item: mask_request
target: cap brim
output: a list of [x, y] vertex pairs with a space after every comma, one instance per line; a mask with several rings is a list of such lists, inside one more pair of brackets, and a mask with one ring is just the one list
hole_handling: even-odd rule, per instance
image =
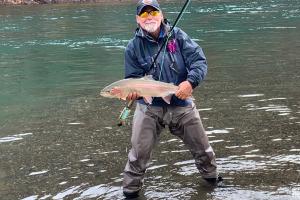
[[143, 9], [147, 6], [149, 6], [156, 9], [157, 10], [161, 11], [161, 9], [159, 7], [151, 5], [143, 4], [139, 10], [138, 9], [137, 15], [139, 15]]

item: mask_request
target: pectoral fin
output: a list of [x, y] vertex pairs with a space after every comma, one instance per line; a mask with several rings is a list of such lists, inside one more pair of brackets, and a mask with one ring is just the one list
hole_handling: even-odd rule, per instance
[[169, 95], [161, 98], [168, 104], [170, 104], [172, 96], [174, 95], [172, 94]]

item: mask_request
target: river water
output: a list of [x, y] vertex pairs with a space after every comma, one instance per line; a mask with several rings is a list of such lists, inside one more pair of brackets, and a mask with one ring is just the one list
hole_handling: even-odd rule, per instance
[[[106, 85], [123, 77], [123, 59], [125, 46], [133, 35], [135, 27], [135, 4], [127, 3], [96, 5], [92, 4], [0, 7], [0, 14], [0, 195], [0, 199], [122, 199], [122, 173], [130, 146], [130, 125], [123, 127], [116, 126], [117, 118], [125, 103], [115, 99], [106, 99], [99, 96], [99, 91]], [[146, 178], [144, 190], [141, 199], [188, 199], [219, 200], [227, 199], [300, 200], [300, 194], [300, 58], [300, 1], [273, 0], [247, 1], [220, 0], [222, 1], [193, 1], [178, 26], [185, 30], [192, 38], [202, 46], [209, 62], [209, 72], [205, 82], [194, 91], [195, 102], [201, 115], [211, 143], [215, 151], [220, 172], [224, 178], [225, 187], [208, 188], [201, 181], [191, 156], [182, 142], [167, 131], [163, 132], [160, 142], [154, 152]], [[172, 21], [181, 9], [182, 1], [170, 1], [161, 4], [165, 12], [165, 16]]]

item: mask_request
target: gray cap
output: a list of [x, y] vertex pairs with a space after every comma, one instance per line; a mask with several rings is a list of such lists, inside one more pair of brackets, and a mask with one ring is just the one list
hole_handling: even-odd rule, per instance
[[137, 15], [139, 15], [144, 7], [146, 6], [150, 6], [160, 11], [161, 11], [160, 7], [157, 1], [155, 0], [139, 0], [138, 4], [137, 5]]

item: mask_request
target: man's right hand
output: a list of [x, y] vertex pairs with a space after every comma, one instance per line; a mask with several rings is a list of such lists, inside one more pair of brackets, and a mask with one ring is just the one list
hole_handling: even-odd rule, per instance
[[139, 98], [140, 96], [136, 93], [138, 92], [132, 92], [131, 94], [130, 92], [126, 98], [126, 100], [129, 100], [127, 101], [131, 100], [135, 100]]

